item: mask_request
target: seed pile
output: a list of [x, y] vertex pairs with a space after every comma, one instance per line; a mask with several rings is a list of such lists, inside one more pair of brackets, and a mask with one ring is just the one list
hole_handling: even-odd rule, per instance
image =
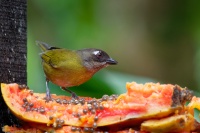
[[[118, 97], [118, 95], [114, 95], [114, 94], [110, 96], [106, 95], [102, 96], [102, 98], [98, 99], [92, 98], [94, 99], [86, 101], [87, 103], [87, 108], [83, 109], [83, 112], [81, 113], [73, 113], [72, 115], [75, 117], [79, 118], [81, 121], [81, 116], [87, 114], [95, 115], [94, 118], [93, 122], [94, 120], [94, 122], [92, 127], [85, 127], [82, 129], [84, 132], [93, 133], [97, 133], [100, 131], [96, 131], [97, 127], [97, 122], [99, 118], [96, 114], [97, 111], [99, 110], [103, 110], [104, 108], [102, 104], [103, 101], [109, 101], [116, 100]], [[75, 132], [76, 131], [80, 131], [80, 127], [76, 127], [72, 126], [71, 131]], [[86, 102], [83, 99], [84, 103]]]
[[24, 105], [23, 103], [22, 107], [26, 109], [27, 113], [29, 111], [36, 111], [40, 113], [45, 113], [45, 111], [44, 107], [40, 107], [36, 108], [33, 107], [34, 105], [35, 104], [30, 102], [26, 99], [28, 98], [23, 98]]
[[[98, 99], [98, 100], [94, 98], [94, 99], [86, 101], [85, 99], [78, 99], [80, 100], [73, 99], [71, 100], [71, 104], [79, 104], [84, 105], [86, 102], [87, 104], [86, 108], [83, 109], [82, 112], [78, 112], [78, 113], [73, 112], [72, 115], [80, 120], [81, 120], [82, 116], [86, 115], [87, 114], [91, 115], [95, 115], [93, 121], [94, 121], [93, 126], [89, 128], [90, 127], [85, 127], [83, 130], [86, 132], [93, 132], [97, 126], [98, 116], [96, 115], [96, 111], [99, 110], [103, 110], [104, 108], [102, 104], [101, 105], [102, 100], [100, 99]], [[72, 127], [72, 129], [70, 130], [75, 131], [79, 131], [79, 128], [77, 127]]]
[[81, 128], [79, 127], [72, 126], [71, 129], [72, 132], [76, 132], [76, 131], [80, 132], [89, 133], [110, 133], [106, 131], [103, 132], [101, 131], [96, 131], [94, 128], [88, 127]]
[[[83, 131], [87, 133], [101, 133], [99, 132], [97, 127], [98, 127], [97, 123], [99, 119], [98, 113], [97, 112], [104, 109], [102, 102], [108, 101], [112, 101], [117, 99], [118, 97], [118, 95], [114, 95], [114, 94], [110, 96], [108, 95], [103, 95], [102, 98], [98, 99], [94, 98], [89, 100], [85, 98], [73, 99], [73, 98], [69, 100], [65, 99], [56, 98], [52, 98], [52, 102], [55, 102], [59, 104], [65, 105], [75, 105], [82, 106], [84, 107], [81, 112], [73, 112], [72, 115], [80, 120], [81, 120], [82, 116], [87, 115], [92, 115], [95, 117], [92, 117], [93, 121], [93, 123], [92, 127], [77, 127], [73, 126], [71, 127], [71, 131], [76, 132], [74, 131], [79, 131], [79, 132]], [[34, 107], [34, 103], [30, 102], [26, 97], [24, 98], [23, 99], [23, 103], [22, 107], [25, 108], [26, 111], [35, 111], [40, 113], [43, 114], [46, 112], [45, 108], [42, 106], [38, 107]], [[52, 123], [52, 127], [58, 129], [56, 128], [60, 128], [64, 125], [65, 121], [57, 117], [52, 115], [53, 116], [49, 116], [49, 119]], [[22, 89], [27, 89], [29, 88], [25, 85], [19, 85], [19, 88]], [[31, 90], [28, 92], [32, 95], [33, 95], [33, 91]]]
[[64, 120], [60, 119], [61, 118], [56, 118], [52, 116], [50, 116], [49, 119], [50, 121], [54, 121], [53, 125], [52, 123], [53, 128], [57, 128], [55, 129], [59, 128], [62, 128], [63, 124], [65, 123]]

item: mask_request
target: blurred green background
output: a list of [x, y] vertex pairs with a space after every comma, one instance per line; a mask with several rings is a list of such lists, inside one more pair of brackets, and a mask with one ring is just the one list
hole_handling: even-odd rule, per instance
[[[80, 86], [71, 88], [74, 91], [79, 95], [95, 97], [100, 97], [104, 94], [110, 94], [114, 93], [118, 94], [126, 92], [125, 85], [126, 82], [135, 81], [139, 83], [143, 83], [151, 81], [155, 82], [177, 84], [183, 87], [187, 87], [194, 90], [197, 96], [200, 85], [200, 23], [200, 2], [185, 0], [180, 1], [170, 0], [150, 0], [146, 1], [142, 0], [98, 0], [100, 1], [89, 0], [28, 0], [28, 86], [37, 92], [45, 92], [45, 79], [41, 64], [41, 60], [39, 56], [40, 50], [35, 44], [36, 40], [42, 41], [57, 47], [62, 47], [70, 49], [79, 49], [92, 47], [103, 49], [120, 63], [116, 66], [111, 66], [99, 72], [88, 82]], [[67, 95], [67, 92], [64, 92], [55, 85], [51, 84], [50, 88], [52, 93]]]

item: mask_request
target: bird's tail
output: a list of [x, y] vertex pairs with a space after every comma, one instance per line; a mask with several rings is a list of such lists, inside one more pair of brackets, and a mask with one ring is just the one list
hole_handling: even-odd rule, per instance
[[48, 44], [44, 42], [38, 41], [36, 41], [36, 43], [40, 48], [42, 51], [43, 52], [47, 51], [48, 50], [59, 49], [61, 48], [55, 47], [53, 47]]
[[51, 49], [51, 46], [44, 42], [38, 41], [36, 41], [36, 43], [40, 48], [42, 51], [43, 52], [47, 50]]

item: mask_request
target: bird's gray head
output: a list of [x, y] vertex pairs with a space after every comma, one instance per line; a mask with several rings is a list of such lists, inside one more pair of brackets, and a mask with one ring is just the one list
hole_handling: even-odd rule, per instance
[[90, 48], [92, 49], [87, 49], [79, 50], [77, 51], [81, 57], [83, 62], [84, 66], [90, 70], [100, 70], [100, 69], [109, 65], [114, 65], [118, 63], [118, 62], [111, 58], [107, 53], [102, 50], [98, 49], [94, 49]]

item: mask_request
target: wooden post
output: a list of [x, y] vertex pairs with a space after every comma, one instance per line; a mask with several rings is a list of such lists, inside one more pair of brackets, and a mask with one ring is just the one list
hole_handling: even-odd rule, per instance
[[[26, 17], [27, 1], [25, 0], [0, 0], [0, 83], [13, 83], [26, 84], [27, 82], [26, 62], [27, 52], [27, 44], [26, 46], [27, 38], [27, 22]], [[4, 101], [1, 95], [0, 98], [0, 128], [5, 125], [19, 125], [19, 123], [16, 117], [12, 115], [4, 102]]]

